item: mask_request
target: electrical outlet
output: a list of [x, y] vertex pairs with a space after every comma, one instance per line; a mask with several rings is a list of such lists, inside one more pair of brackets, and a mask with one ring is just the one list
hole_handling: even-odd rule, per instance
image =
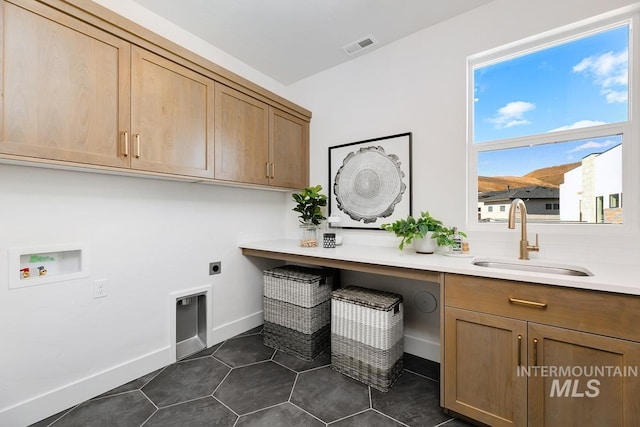
[[99, 280], [95, 280], [94, 283], [94, 298], [99, 298], [106, 297], [108, 294], [108, 280], [106, 279], [101, 279]]
[[213, 275], [220, 274], [221, 272], [221, 261], [216, 261], [218, 262], [211, 262], [209, 265], [209, 275]]

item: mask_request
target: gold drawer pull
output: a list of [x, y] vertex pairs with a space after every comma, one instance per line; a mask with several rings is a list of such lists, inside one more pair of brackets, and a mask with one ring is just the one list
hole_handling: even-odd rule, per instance
[[513, 304], [523, 305], [526, 306], [536, 308], [545, 309], [547, 308], [547, 304], [538, 302], [525, 300], [509, 297], [509, 302]]
[[124, 157], [128, 157], [129, 153], [129, 143], [128, 132], [126, 131], [124, 131], [124, 148], [123, 153]]
[[140, 138], [140, 134], [135, 134], [136, 148], [135, 158], [140, 158], [141, 156], [141, 151]]

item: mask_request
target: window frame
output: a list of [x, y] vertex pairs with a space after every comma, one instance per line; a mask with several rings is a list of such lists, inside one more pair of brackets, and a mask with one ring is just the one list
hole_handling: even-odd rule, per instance
[[[635, 169], [640, 169], [640, 142], [634, 140], [634, 135], [640, 135], [639, 102], [640, 96], [636, 88], [640, 88], [640, 43], [638, 39], [640, 24], [640, 7], [625, 8], [569, 25], [467, 57], [467, 225], [469, 231], [508, 231], [504, 223], [480, 222], [478, 218], [478, 190], [477, 161], [479, 152], [539, 145], [550, 143], [602, 137], [618, 134], [622, 134], [622, 192], [639, 195], [625, 202], [623, 224], [609, 224], [587, 223], [579, 224], [530, 222], [537, 230], [543, 232], [547, 231], [564, 234], [580, 234], [586, 231], [595, 235], [617, 235], [632, 232], [637, 233], [639, 228], [638, 209], [640, 203], [640, 173]], [[611, 123], [596, 126], [473, 143], [474, 124], [474, 100], [475, 96], [474, 69], [509, 60], [617, 27], [622, 25], [629, 25], [629, 53], [628, 110], [626, 122]]]

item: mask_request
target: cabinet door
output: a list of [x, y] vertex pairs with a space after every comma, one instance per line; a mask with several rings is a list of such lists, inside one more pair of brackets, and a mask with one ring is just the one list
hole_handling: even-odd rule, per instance
[[297, 189], [308, 187], [309, 142], [308, 144], [309, 127], [308, 122], [270, 106], [270, 152], [269, 156], [271, 160], [270, 171], [270, 184], [276, 186]]
[[623, 426], [628, 427], [640, 425], [640, 380], [637, 375], [640, 364], [640, 343], [622, 340], [559, 328], [530, 323], [528, 329], [530, 370], [529, 371], [529, 425], [550, 427], [557, 426]]
[[518, 374], [518, 367], [526, 365], [526, 322], [518, 320], [450, 307], [445, 307], [445, 407], [459, 413], [493, 426], [525, 426], [527, 421], [527, 378]]
[[127, 166], [129, 160], [124, 158], [121, 145], [123, 132], [129, 129], [129, 94], [130, 44], [38, 3], [32, 1], [25, 3], [31, 11], [4, 1], [1, 9], [4, 41], [1, 67], [3, 90], [1, 110], [1, 128], [0, 153], [36, 158], [112, 166]]
[[130, 143], [131, 168], [142, 170], [201, 177], [213, 177], [214, 100], [215, 96], [213, 81], [191, 70], [152, 53], [134, 46], [132, 50], [131, 124], [132, 132]]
[[231, 88], [218, 84], [216, 88], [216, 124], [215, 147], [215, 179], [256, 184], [268, 184], [270, 174], [269, 155], [268, 151], [269, 143], [268, 105]]

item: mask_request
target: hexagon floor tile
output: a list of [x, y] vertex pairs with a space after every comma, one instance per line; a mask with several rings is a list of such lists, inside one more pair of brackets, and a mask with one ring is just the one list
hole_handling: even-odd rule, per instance
[[334, 371], [330, 365], [330, 352], [325, 352], [310, 362], [298, 359], [283, 352], [264, 346], [260, 326], [123, 385], [103, 393], [97, 397], [65, 410], [36, 423], [32, 427], [57, 427], [72, 426], [95, 427], [129, 426], [134, 427], [191, 426], [252, 427], [256, 426], [279, 427], [400, 427], [465, 427], [471, 425], [445, 414], [439, 405], [438, 364], [410, 355], [405, 355], [405, 371], [387, 394], [380, 392]]
[[287, 402], [296, 378], [296, 373], [271, 361], [267, 361], [234, 369], [216, 391], [213, 396], [238, 414], [242, 415], [282, 403]]
[[229, 372], [230, 368], [214, 358], [199, 358], [170, 365], [141, 389], [158, 408], [211, 395]]
[[298, 378], [291, 397], [291, 402], [327, 423], [346, 417], [365, 410], [370, 407], [369, 391], [367, 386], [341, 374], [329, 366], [301, 373]]

